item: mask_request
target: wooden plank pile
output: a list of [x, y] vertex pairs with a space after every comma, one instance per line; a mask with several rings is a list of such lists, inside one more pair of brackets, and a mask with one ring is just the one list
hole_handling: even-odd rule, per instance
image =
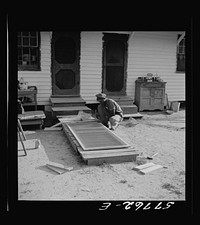
[[64, 131], [73, 149], [80, 155], [87, 165], [98, 165], [104, 163], [114, 163], [131, 161], [135, 161], [139, 154], [134, 150], [126, 143], [111, 131], [100, 123], [96, 121], [72, 121], [68, 122], [63, 122], [62, 125]]
[[145, 163], [147, 164], [140, 165], [133, 168], [131, 169], [139, 172], [142, 174], [145, 174], [158, 169], [163, 168], [163, 166], [161, 165], [156, 164], [152, 163]]

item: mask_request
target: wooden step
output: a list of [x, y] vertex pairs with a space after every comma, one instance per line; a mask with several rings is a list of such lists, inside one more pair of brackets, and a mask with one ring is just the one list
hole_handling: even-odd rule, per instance
[[66, 97], [58, 98], [54, 97], [52, 98], [51, 96], [50, 101], [53, 107], [54, 106], [66, 106], [79, 105], [83, 106], [85, 105], [85, 101], [80, 97]]
[[134, 114], [138, 112], [138, 107], [137, 106], [133, 104], [134, 105], [122, 105], [121, 107], [123, 111], [124, 115], [129, 114]]
[[70, 107], [66, 106], [62, 107], [58, 107], [54, 106], [56, 107], [51, 107], [52, 111], [55, 112], [60, 112], [75, 111], [81, 111], [79, 110], [85, 111], [89, 111], [87, 110], [91, 111], [90, 110], [87, 106], [68, 106]]
[[118, 95], [116, 96], [108, 96], [108, 98], [110, 98], [116, 101], [121, 107], [129, 105], [131, 105], [129, 106], [133, 105], [133, 100], [134, 102], [133, 98], [130, 97], [125, 95], [124, 96], [122, 95]]
[[83, 106], [72, 106], [66, 107], [67, 106], [63, 107], [51, 107], [52, 111], [52, 117], [55, 118], [57, 117], [55, 116], [61, 116], [74, 115], [78, 115], [79, 111], [83, 111], [89, 113], [91, 112], [91, 109], [87, 108], [89, 107]]
[[133, 101], [133, 98], [129, 97], [131, 96], [121, 95], [115, 95], [117, 96], [113, 95], [114, 96], [108, 95], [107, 97], [112, 99], [116, 101], [125, 101], [130, 100], [128, 101]]

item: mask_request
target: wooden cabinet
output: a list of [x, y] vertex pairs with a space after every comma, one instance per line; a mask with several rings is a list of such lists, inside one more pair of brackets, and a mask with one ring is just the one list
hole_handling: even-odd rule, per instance
[[138, 111], [149, 110], [164, 110], [165, 94], [165, 88], [166, 82], [150, 82], [140, 81], [136, 80], [135, 85], [136, 83], [135, 90], [135, 103], [138, 107]]
[[36, 86], [28, 86], [28, 89], [26, 90], [18, 90], [18, 99], [20, 99], [22, 103], [23, 106], [35, 106], [35, 110], [37, 110], [37, 90]]

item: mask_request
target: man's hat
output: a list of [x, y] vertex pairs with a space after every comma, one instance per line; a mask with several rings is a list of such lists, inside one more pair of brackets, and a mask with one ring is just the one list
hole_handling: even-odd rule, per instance
[[100, 99], [105, 99], [106, 98], [106, 94], [102, 93], [100, 93], [95, 96]]

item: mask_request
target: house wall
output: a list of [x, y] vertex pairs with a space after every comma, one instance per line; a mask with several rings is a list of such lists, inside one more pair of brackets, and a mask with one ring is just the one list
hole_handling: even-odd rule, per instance
[[90, 102], [96, 100], [95, 96], [97, 93], [102, 91], [102, 32], [81, 32], [80, 63], [80, 94], [83, 99], [87, 102]]
[[[126, 91], [128, 95], [134, 99], [135, 95], [135, 81], [138, 76], [144, 76], [148, 73], [158, 74], [163, 80], [167, 82], [166, 87], [166, 92], [168, 95], [169, 101], [185, 101], [185, 73], [176, 73], [176, 54], [177, 32], [135, 32], [130, 41], [128, 47], [127, 83]], [[102, 50], [103, 42], [102, 40], [103, 36], [103, 32], [95, 32], [81, 32], [80, 49], [80, 94], [85, 101], [88, 102], [96, 100], [95, 94], [102, 91], [102, 58], [103, 48]], [[41, 71], [18, 71], [18, 78], [22, 77], [31, 85], [37, 86], [38, 90], [37, 100], [39, 105], [50, 105], [49, 99], [52, 93], [51, 80], [51, 32], [41, 32]]]
[[38, 91], [37, 98], [38, 105], [50, 105], [49, 99], [52, 93], [51, 82], [51, 32], [42, 32], [40, 33], [41, 37], [41, 71], [18, 71], [18, 78], [19, 80], [22, 76], [26, 82], [27, 81], [29, 86], [30, 85], [37, 86]]
[[135, 81], [138, 76], [144, 76], [148, 73], [158, 74], [166, 83], [166, 92], [168, 95], [169, 101], [185, 101], [185, 73], [176, 73], [176, 56], [177, 36], [177, 32], [135, 32], [129, 43], [128, 50], [128, 55], [127, 78], [127, 95], [128, 95], [134, 98], [135, 96]]

